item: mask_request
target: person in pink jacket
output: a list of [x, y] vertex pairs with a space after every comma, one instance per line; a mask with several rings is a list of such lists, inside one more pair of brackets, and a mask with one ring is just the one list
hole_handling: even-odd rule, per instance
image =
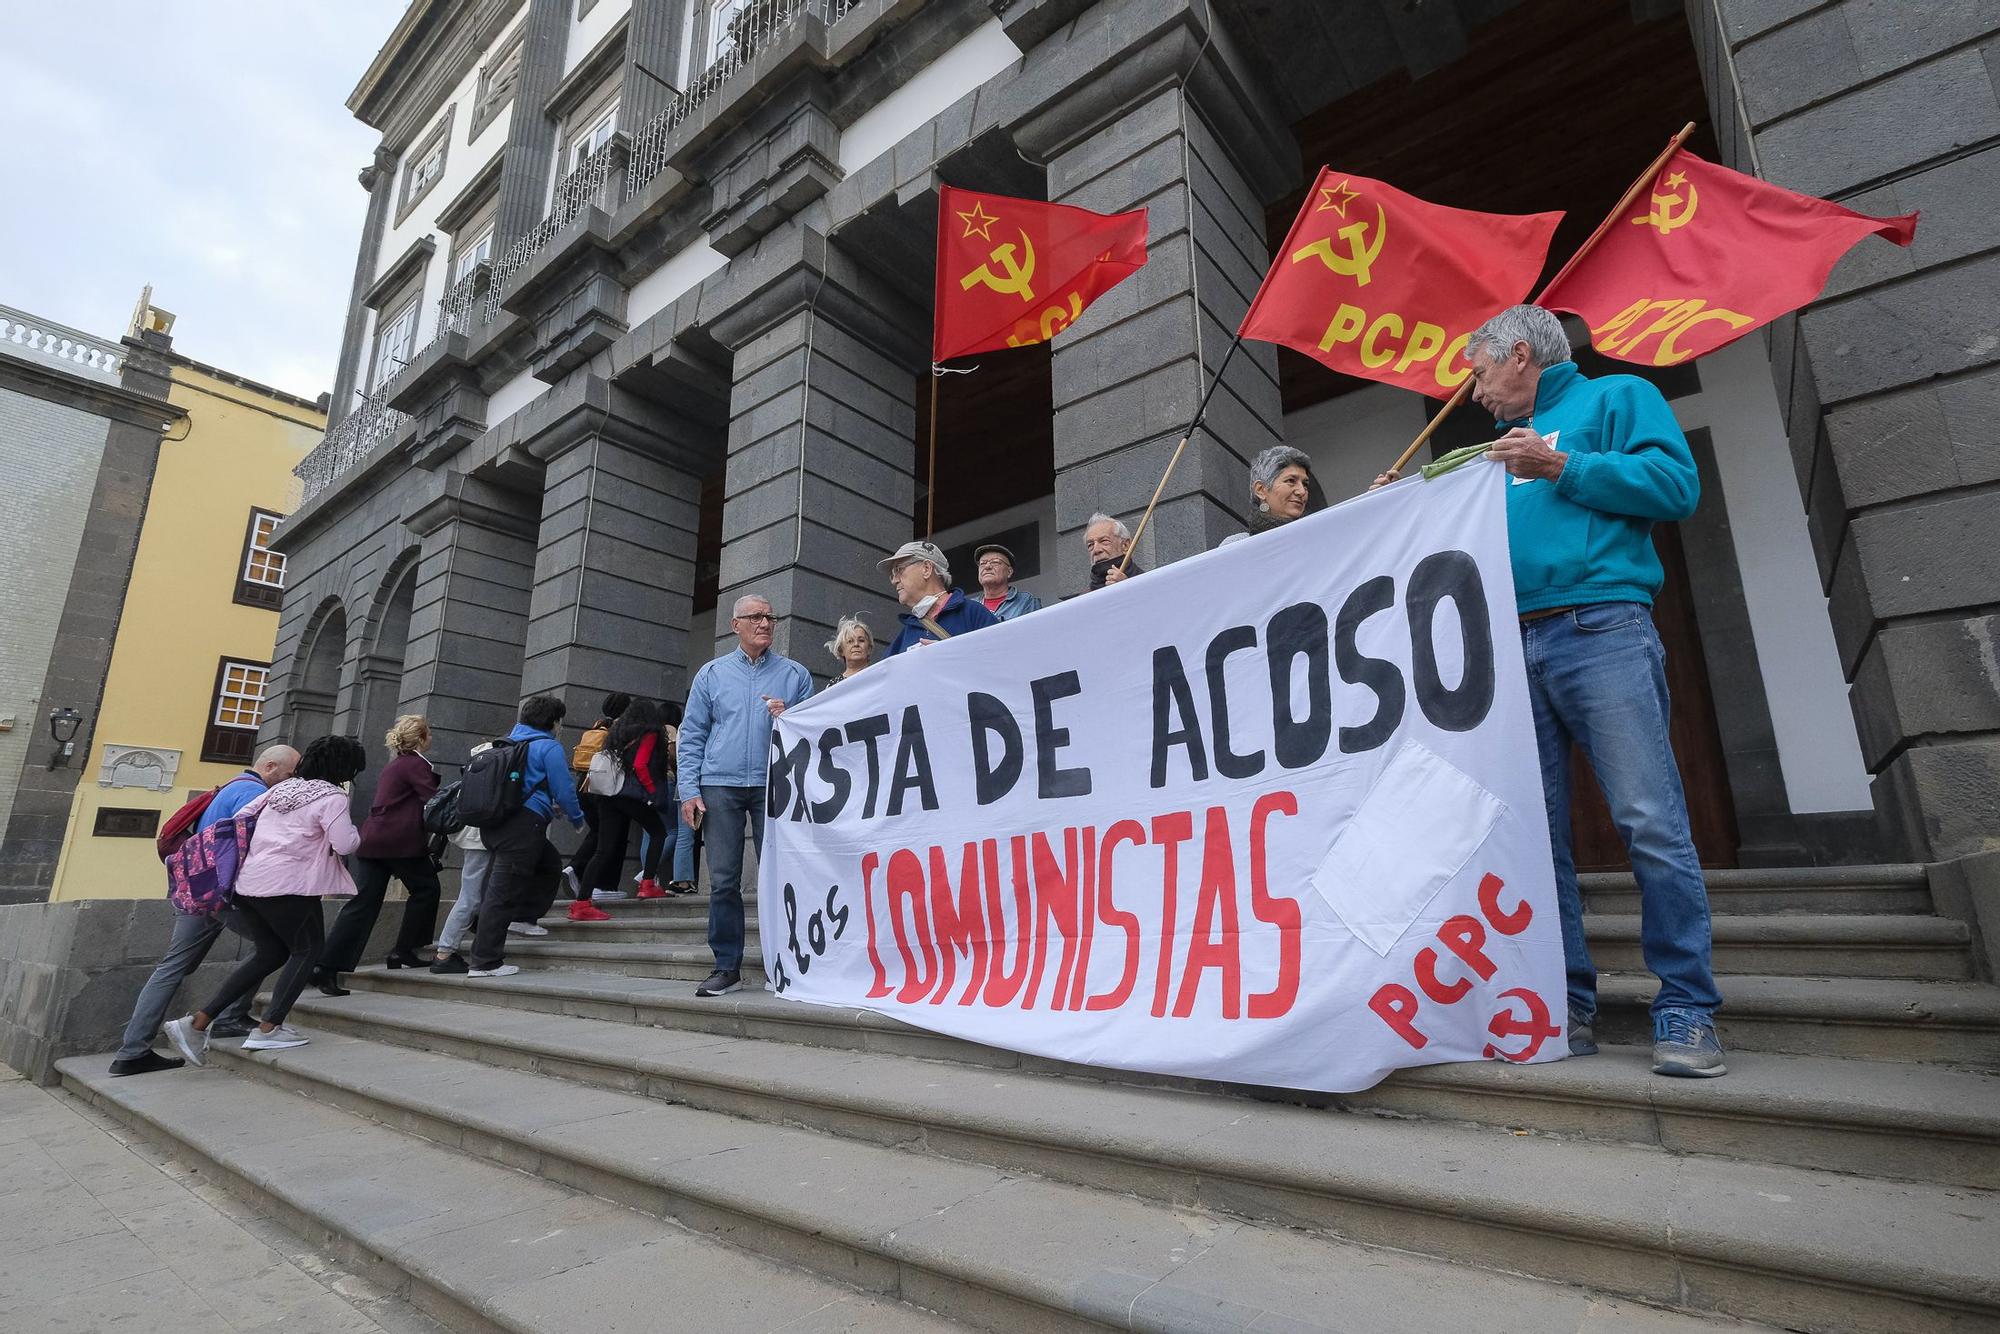
[[324, 934], [323, 898], [352, 896], [357, 892], [343, 860], [360, 842], [345, 785], [365, 768], [365, 750], [353, 737], [325, 737], [307, 746], [292, 778], [277, 784], [238, 815], [257, 817], [255, 831], [232, 893], [240, 932], [252, 943], [255, 953], [240, 962], [206, 1006], [165, 1025], [166, 1034], [191, 1065], [204, 1065], [211, 1019], [283, 963], [260, 1025], [243, 1041], [244, 1050], [274, 1050], [303, 1046], [308, 1039], [284, 1023], [323, 947]]

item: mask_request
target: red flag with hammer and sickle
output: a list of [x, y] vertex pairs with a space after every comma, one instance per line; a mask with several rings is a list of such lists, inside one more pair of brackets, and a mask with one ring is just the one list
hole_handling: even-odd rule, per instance
[[1641, 197], [1540, 300], [1541, 306], [1576, 313], [1590, 325], [1593, 344], [1603, 354], [1640, 364], [1673, 365], [1713, 351], [1815, 299], [1838, 260], [1865, 236], [1879, 233], [1902, 247], [1912, 243], [1918, 214], [1883, 219], [1860, 214], [1825, 200], [1793, 192], [1714, 164], [1681, 149], [1664, 164], [1647, 197]]
[[933, 361], [1047, 341], [1072, 323], [1091, 302], [1146, 263], [1147, 217], [1143, 209], [1116, 215], [1104, 215], [1074, 207], [945, 187], [940, 192]]
[[1460, 354], [1470, 333], [1492, 315], [1523, 300], [1541, 270], [1561, 213], [1500, 216], [1431, 204], [1372, 179], [1322, 170], [1239, 328], [1242, 336], [1289, 346], [1342, 373], [1389, 383], [1441, 398], [1449, 397], [1469, 371]]

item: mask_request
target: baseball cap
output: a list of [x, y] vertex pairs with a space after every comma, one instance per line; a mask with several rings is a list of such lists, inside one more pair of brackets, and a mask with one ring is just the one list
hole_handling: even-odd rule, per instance
[[924, 541], [912, 541], [902, 545], [890, 556], [878, 562], [878, 568], [889, 569], [904, 561], [914, 560], [932, 563], [937, 569], [940, 577], [948, 581], [950, 577], [948, 562], [943, 552], [934, 544]]

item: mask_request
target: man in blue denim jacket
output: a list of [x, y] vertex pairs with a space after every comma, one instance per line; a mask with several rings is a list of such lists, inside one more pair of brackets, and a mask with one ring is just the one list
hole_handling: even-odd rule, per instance
[[1660, 984], [1652, 1006], [1656, 1074], [1715, 1077], [1727, 1072], [1712, 1016], [1722, 1001], [1712, 973], [1710, 914], [1668, 728], [1670, 709], [1662, 646], [1649, 611], [1664, 575], [1652, 542], [1653, 523], [1686, 519], [1699, 500], [1698, 474], [1684, 436], [1659, 390], [1627, 374], [1586, 379], [1571, 360], [1568, 340], [1556, 316], [1538, 307], [1518, 306], [1496, 315], [1471, 336], [1465, 354], [1475, 380], [1474, 399], [1493, 414], [1504, 433], [1488, 454], [1509, 470], [1508, 521], [1521, 630], [1544, 784], [1567, 963], [1569, 1043], [1572, 1055], [1593, 1055], [1597, 976], [1585, 942], [1581, 896], [1571, 848], [1569, 749], [1574, 741], [1589, 759], [1630, 856], [1641, 897], [1643, 955]]

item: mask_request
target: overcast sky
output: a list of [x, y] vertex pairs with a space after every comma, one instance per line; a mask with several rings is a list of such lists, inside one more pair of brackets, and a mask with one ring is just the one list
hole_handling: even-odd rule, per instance
[[349, 114], [343, 103], [405, 7], [406, 0], [77, 0], [51, 5], [0, 0], [0, 79], [6, 124], [0, 152], [0, 303], [107, 338], [123, 335], [142, 287], [151, 282], [156, 304], [176, 313], [175, 347], [186, 355], [309, 398], [331, 387], [366, 197], [355, 179], [380, 137]]

